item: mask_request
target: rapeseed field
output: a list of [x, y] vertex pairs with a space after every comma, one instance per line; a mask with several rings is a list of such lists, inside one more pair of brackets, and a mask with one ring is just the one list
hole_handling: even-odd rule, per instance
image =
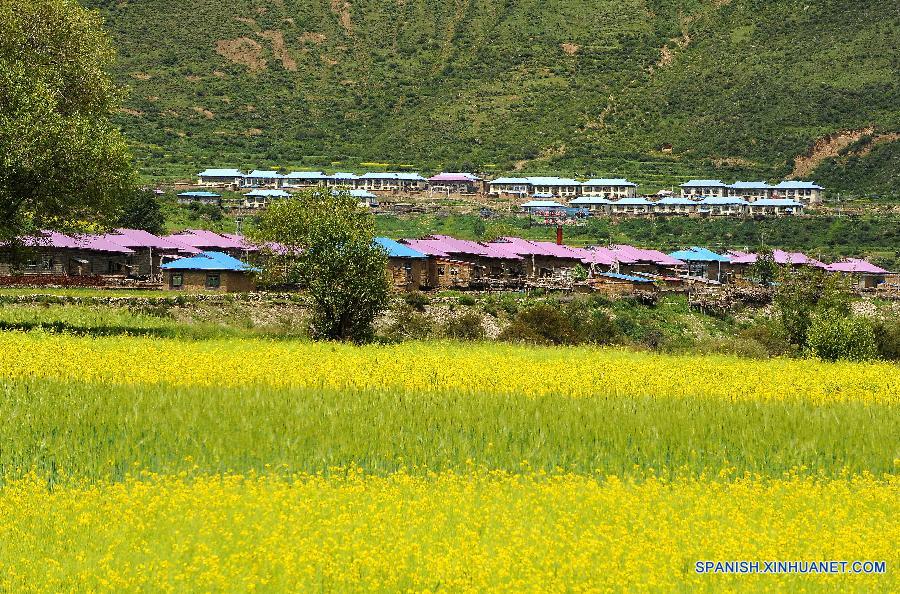
[[[123, 336], [103, 338], [12, 332], [0, 334], [0, 560], [0, 591], [224, 591], [612, 591], [624, 588], [649, 591], [796, 590], [897, 591], [900, 560], [900, 368], [887, 364], [832, 364], [799, 360], [754, 361], [726, 357], [670, 356], [591, 348], [536, 348], [489, 344], [423, 343], [368, 347], [243, 339], [181, 341]], [[885, 561], [884, 573], [746, 575], [697, 573], [696, 563], [706, 561]]]

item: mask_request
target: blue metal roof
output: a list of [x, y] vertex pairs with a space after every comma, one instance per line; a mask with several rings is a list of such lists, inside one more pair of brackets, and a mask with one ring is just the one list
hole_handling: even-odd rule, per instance
[[721, 197], [712, 196], [708, 197], [704, 197], [700, 202], [701, 205], [710, 206], [744, 205], [749, 204], [746, 200], [736, 197]]
[[726, 256], [718, 254], [706, 248], [694, 246], [687, 249], [670, 253], [669, 256], [683, 261], [708, 262], [730, 262], [730, 258]]
[[275, 179], [280, 179], [286, 177], [281, 174], [275, 171], [255, 170], [246, 176], [248, 178]]
[[247, 193], [246, 196], [251, 197], [271, 197], [286, 198], [291, 196], [291, 194], [283, 190], [277, 189], [258, 189]]
[[198, 177], [244, 177], [244, 173], [236, 169], [208, 169], [198, 174]]
[[177, 194], [178, 196], [191, 197], [221, 197], [219, 193], [204, 191], [188, 191]]
[[375, 237], [374, 242], [384, 248], [389, 257], [404, 258], [410, 258], [423, 259], [428, 256], [408, 246], [386, 237]]
[[359, 177], [359, 179], [386, 179], [410, 181], [427, 181], [420, 174], [416, 173], [384, 172], [368, 172]]
[[611, 201], [605, 198], [600, 197], [588, 196], [583, 196], [569, 201], [569, 204], [611, 204]]
[[751, 182], [737, 181], [727, 187], [734, 189], [771, 189], [772, 187], [768, 183], [760, 181], [761, 182]]
[[327, 177], [323, 172], [319, 171], [300, 171], [298, 172], [291, 172], [285, 176], [284, 175], [285, 179], [324, 179]]
[[644, 198], [640, 197], [630, 197], [628, 198], [622, 198], [616, 201], [612, 202], [613, 205], [628, 205], [635, 206], [652, 205], [653, 203]]
[[354, 180], [359, 179], [359, 176], [353, 173], [343, 172], [337, 172], [333, 174], [325, 177], [335, 180]]
[[787, 181], [783, 181], [773, 187], [777, 189], [817, 189], [819, 190], [824, 189], [812, 182], [796, 180], [789, 180]]
[[765, 199], [760, 199], [750, 203], [750, 207], [757, 206], [789, 207], [802, 207], [804, 204], [792, 199], [780, 199], [769, 198]]
[[512, 184], [527, 185], [530, 183], [528, 178], [501, 177], [490, 181], [489, 184]]
[[700, 180], [696, 179], [694, 180], [690, 180], [686, 183], [680, 184], [680, 187], [727, 187], [721, 180]]
[[594, 185], [601, 186], [622, 186], [635, 187], [638, 185], [623, 178], [597, 178], [595, 179], [591, 179], [581, 184], [584, 186], [590, 186]]
[[554, 201], [546, 200], [534, 200], [525, 203], [520, 206], [523, 208], [565, 208], [564, 205]]
[[528, 182], [533, 185], [564, 186], [579, 186], [582, 184], [576, 180], [568, 178], [564, 178], [549, 176], [551, 177], [542, 177], [539, 176], [535, 177], [530, 177], [526, 178]]
[[654, 281], [650, 279], [629, 275], [611, 272], [606, 272], [599, 275], [620, 280], [625, 280], [633, 282], [648, 283], [653, 283]]
[[161, 268], [167, 270], [200, 270], [223, 271], [238, 271], [253, 272], [259, 270], [247, 264], [222, 252], [207, 251], [192, 257], [183, 258], [161, 265]]
[[663, 205], [689, 205], [693, 206], [698, 204], [697, 202], [688, 198], [676, 197], [663, 197], [654, 204]]

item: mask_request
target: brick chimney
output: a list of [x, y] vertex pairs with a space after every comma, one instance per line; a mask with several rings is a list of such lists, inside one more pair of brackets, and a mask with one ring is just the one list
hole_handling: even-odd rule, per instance
[[556, 232], [556, 244], [559, 245], [563, 245], [563, 229], [562, 225], [557, 225]]

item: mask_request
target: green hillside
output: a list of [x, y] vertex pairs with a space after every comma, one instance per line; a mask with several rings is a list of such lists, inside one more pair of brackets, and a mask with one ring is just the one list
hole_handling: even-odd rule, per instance
[[429, 170], [445, 168], [629, 176], [650, 190], [698, 176], [775, 179], [792, 172], [794, 158], [810, 151], [817, 139], [840, 130], [858, 131], [853, 144], [817, 154], [805, 176], [827, 181], [832, 189], [860, 193], [891, 193], [898, 184], [900, 116], [900, 93], [896, 33], [900, 20], [895, 4], [878, 0], [836, 1], [504, 0], [88, 0], [84, 4], [101, 9], [120, 51], [119, 78], [131, 89], [119, 117], [148, 175], [182, 176], [211, 165], [364, 168], [371, 162]]

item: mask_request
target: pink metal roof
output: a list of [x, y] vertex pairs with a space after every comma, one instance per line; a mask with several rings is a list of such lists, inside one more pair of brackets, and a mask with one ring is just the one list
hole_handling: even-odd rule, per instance
[[40, 236], [22, 238], [22, 244], [33, 247], [47, 247], [61, 249], [77, 249], [101, 251], [115, 253], [134, 253], [131, 249], [108, 240], [101, 236], [92, 235], [76, 236], [71, 236], [53, 231], [40, 231]]
[[466, 254], [498, 259], [523, 259], [518, 255], [496, 244], [484, 244], [472, 241], [456, 239], [445, 235], [432, 235], [422, 239], [412, 240], [405, 240], [401, 242], [427, 255], [446, 257], [451, 254]]
[[889, 272], [863, 259], [852, 258], [848, 258], [843, 261], [836, 262], [826, 266], [826, 269], [833, 272], [857, 273], [880, 274], [885, 274]]
[[559, 245], [553, 242], [531, 241], [520, 238], [512, 237], [503, 237], [486, 245], [491, 246], [495, 246], [512, 253], [522, 256], [537, 255], [569, 259], [582, 259], [582, 254], [574, 249], [564, 245]]
[[[617, 261], [622, 262], [622, 260], [617, 259], [617, 254], [608, 248], [598, 247], [585, 249], [580, 250], [582, 254], [582, 262], [586, 264], [600, 264], [608, 266], [613, 266]], [[632, 260], [628, 260], [626, 263], [630, 263]]]
[[773, 258], [775, 262], [779, 264], [798, 265], [806, 265], [823, 268], [827, 268], [825, 264], [819, 261], [809, 257], [801, 252], [787, 252], [780, 250], [773, 250]]
[[112, 233], [101, 236], [106, 239], [119, 245], [130, 248], [144, 248], [144, 247], [156, 249], [180, 249], [181, 246], [165, 239], [143, 230], [119, 228]]
[[[685, 265], [682, 261], [674, 258], [662, 252], [655, 250], [638, 248], [627, 245], [613, 245], [610, 249], [617, 254], [629, 259], [633, 262], [649, 262], [661, 265], [676, 266]], [[618, 261], [623, 262], [623, 260]]]
[[195, 248], [202, 249], [247, 249], [244, 244], [243, 240], [238, 241], [232, 238], [224, 236], [208, 230], [186, 230], [180, 233], [167, 236], [164, 239], [188, 245]]
[[726, 255], [729, 257], [731, 264], [754, 264], [757, 259], [757, 255], [753, 253], [734, 250], [729, 250]]

